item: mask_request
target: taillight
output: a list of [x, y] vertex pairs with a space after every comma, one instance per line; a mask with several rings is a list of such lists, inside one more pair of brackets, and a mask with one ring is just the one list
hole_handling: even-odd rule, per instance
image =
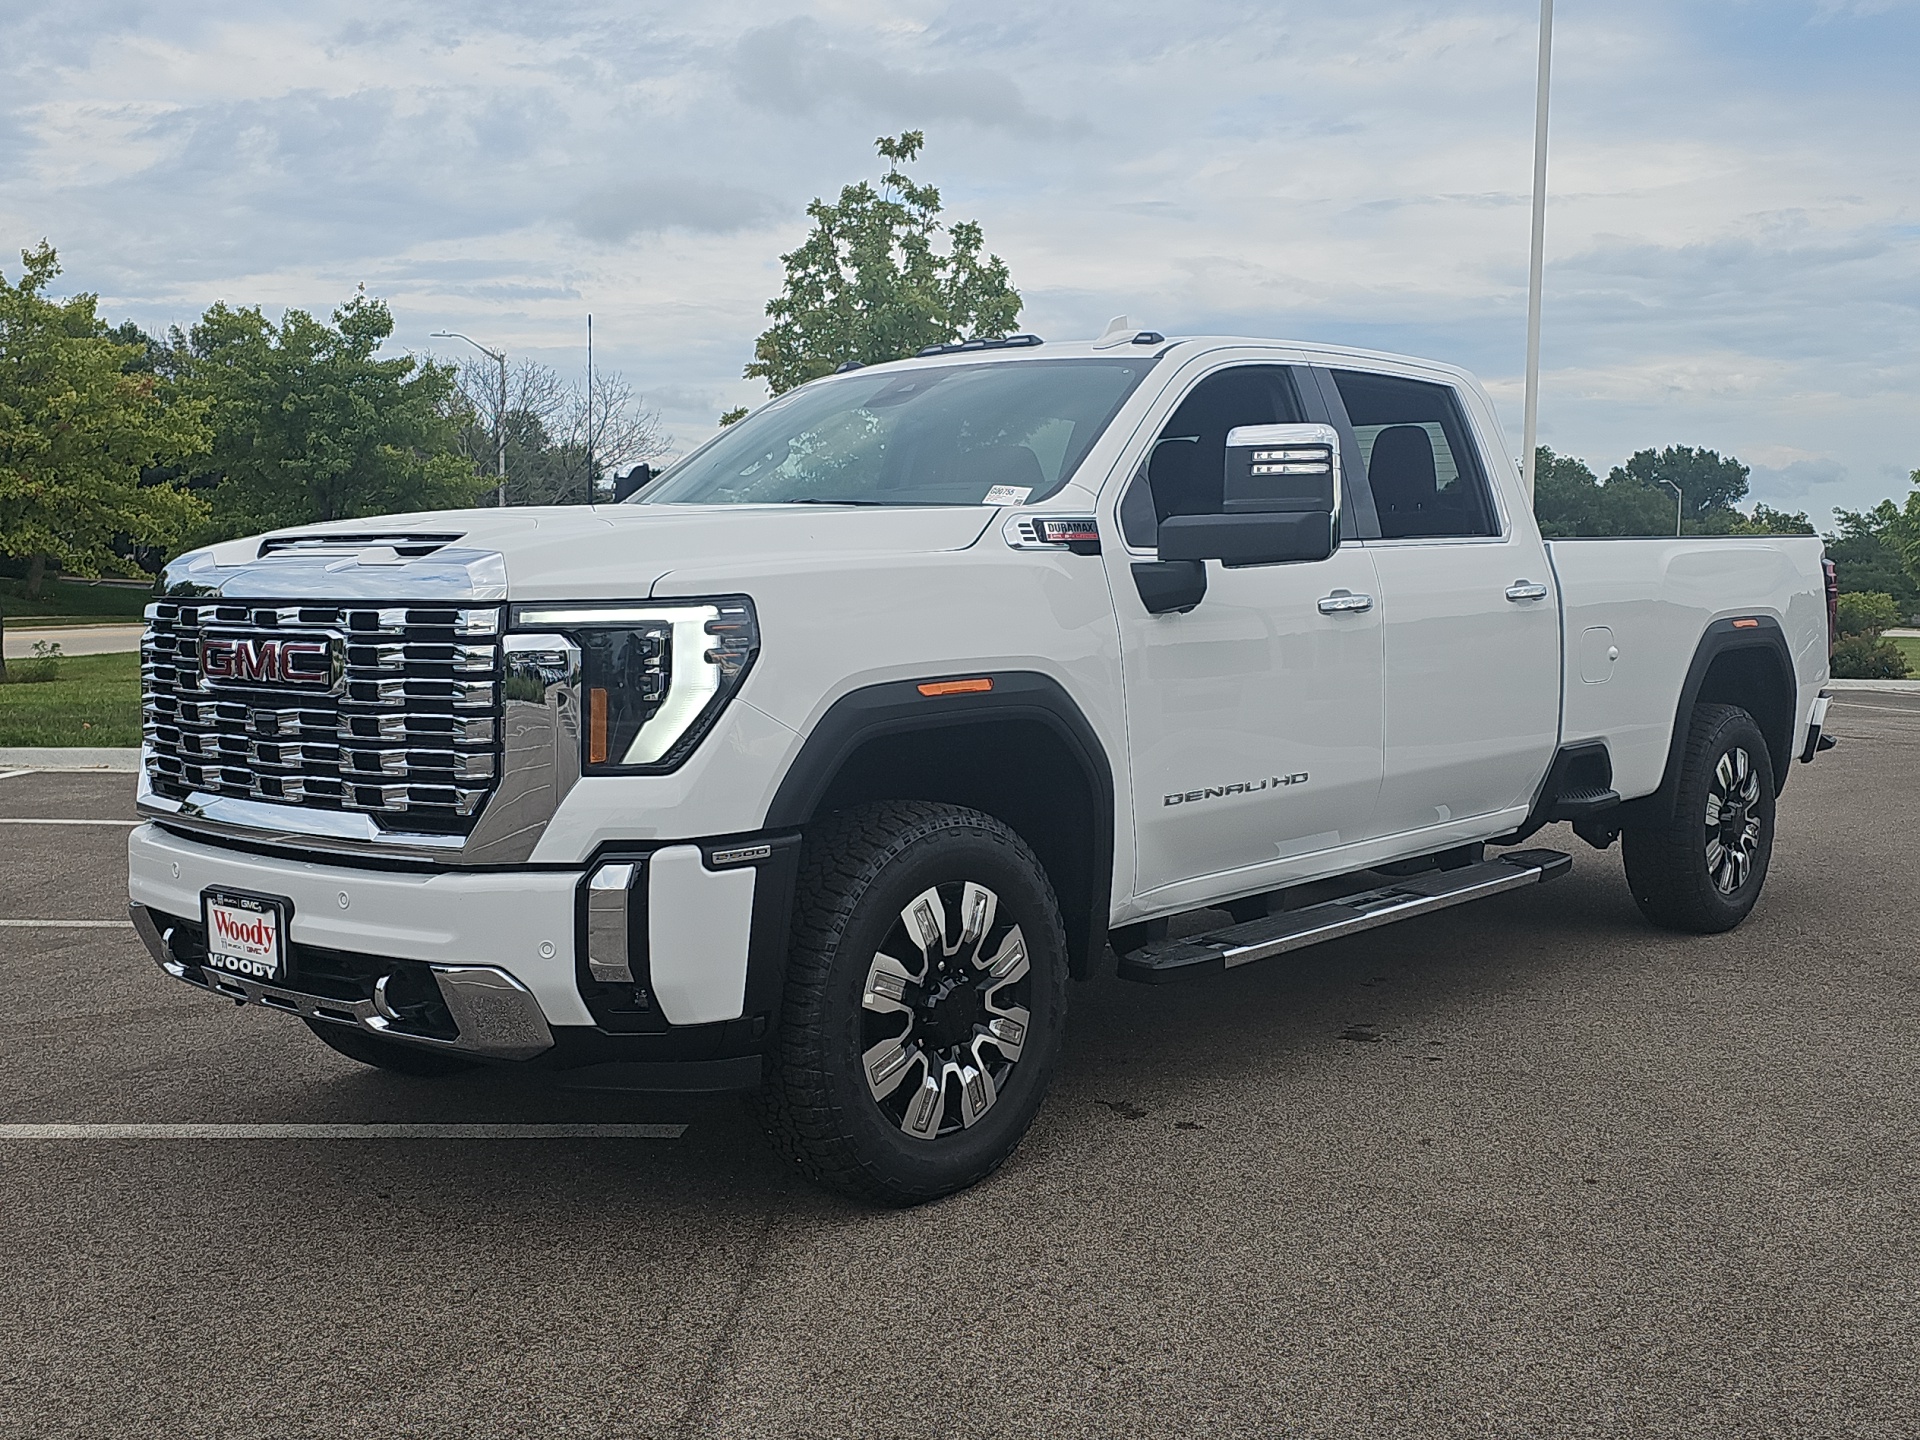
[[1829, 639], [1829, 655], [1833, 652], [1838, 640], [1838, 605], [1839, 589], [1835, 562], [1823, 557], [1822, 565], [1824, 577]]

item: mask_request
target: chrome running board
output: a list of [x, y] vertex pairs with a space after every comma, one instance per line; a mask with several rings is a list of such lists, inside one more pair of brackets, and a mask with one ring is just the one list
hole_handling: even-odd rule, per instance
[[1499, 857], [1450, 870], [1436, 870], [1402, 878], [1386, 886], [1181, 939], [1152, 942], [1120, 957], [1119, 977], [1145, 983], [1164, 983], [1212, 974], [1554, 878], [1571, 870], [1572, 858], [1562, 852], [1536, 849], [1510, 852]]

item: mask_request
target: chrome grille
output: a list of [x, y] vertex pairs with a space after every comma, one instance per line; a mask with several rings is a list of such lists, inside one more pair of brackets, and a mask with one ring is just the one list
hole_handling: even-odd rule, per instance
[[[150, 784], [160, 795], [183, 800], [195, 792], [395, 817], [409, 829], [465, 830], [498, 781], [501, 750], [500, 607], [320, 605], [180, 599], [151, 604], [142, 649], [143, 724]], [[211, 685], [201, 674], [201, 641], [211, 636], [245, 645], [283, 637], [325, 641], [337, 659], [330, 691], [248, 678]]]

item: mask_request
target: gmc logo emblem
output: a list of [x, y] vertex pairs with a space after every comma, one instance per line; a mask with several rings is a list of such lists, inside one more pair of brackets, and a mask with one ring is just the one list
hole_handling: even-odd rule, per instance
[[336, 683], [335, 647], [342, 643], [331, 637], [237, 637], [210, 635], [202, 637], [199, 648], [200, 675], [205, 683], [215, 686], [283, 686], [322, 691], [332, 690]]

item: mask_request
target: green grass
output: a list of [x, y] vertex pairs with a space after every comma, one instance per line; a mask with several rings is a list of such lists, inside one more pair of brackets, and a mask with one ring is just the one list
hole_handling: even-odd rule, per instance
[[1920, 677], [1920, 637], [1905, 637], [1887, 636], [1888, 640], [1902, 651], [1909, 663], [1910, 669], [1910, 678]]
[[0, 579], [0, 613], [7, 621], [58, 618], [82, 622], [118, 619], [139, 619], [153, 596], [150, 589], [61, 579], [46, 581], [41, 597], [33, 601], [25, 598], [25, 581]]
[[140, 742], [139, 655], [127, 653], [63, 658], [58, 663], [58, 679], [40, 683], [8, 683], [0, 686], [0, 747], [59, 746], [137, 746]]

